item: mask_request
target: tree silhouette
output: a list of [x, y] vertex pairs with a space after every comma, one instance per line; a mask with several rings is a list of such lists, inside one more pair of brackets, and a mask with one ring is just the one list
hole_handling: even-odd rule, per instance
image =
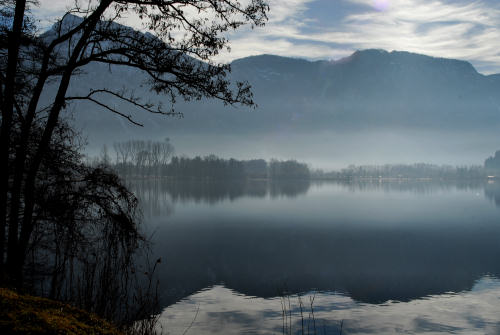
[[491, 172], [498, 172], [500, 169], [500, 151], [496, 151], [494, 156], [491, 156], [486, 159], [484, 165], [485, 169], [486, 169]]
[[[42, 209], [37, 206], [36, 189], [44, 159], [49, 154], [51, 142], [60, 120], [61, 113], [71, 102], [83, 100], [93, 102], [104, 110], [117, 114], [137, 124], [132, 115], [124, 114], [109, 101], [123, 101], [140, 110], [163, 115], [175, 115], [173, 105], [177, 97], [189, 99], [215, 98], [229, 104], [253, 105], [249, 84], [243, 82], [231, 83], [228, 78], [229, 66], [212, 60], [220, 51], [229, 47], [225, 33], [245, 25], [259, 26], [265, 23], [268, 6], [264, 0], [249, 0], [243, 4], [235, 0], [126, 0], [76, 1], [75, 6], [60, 19], [49, 33], [38, 36], [30, 23], [29, 9], [35, 2], [24, 0], [1, 0], [0, 63], [1, 84], [0, 99], [2, 122], [0, 133], [0, 262], [2, 278], [7, 278], [20, 285], [29, 244], [37, 227], [35, 217]], [[79, 96], [68, 96], [69, 83], [73, 76], [78, 75], [87, 64], [96, 62], [114, 66], [134, 68], [146, 74], [151, 90], [168, 98], [168, 107], [142, 100], [126, 89], [115, 91], [104, 86], [94, 88], [87, 94]], [[145, 34], [116, 23], [120, 18], [134, 14], [151, 34]], [[49, 106], [40, 106], [40, 98], [44, 89], [50, 83], [56, 87], [56, 92]], [[14, 142], [10, 140], [14, 133], [19, 138]], [[35, 137], [35, 128], [41, 132]]]

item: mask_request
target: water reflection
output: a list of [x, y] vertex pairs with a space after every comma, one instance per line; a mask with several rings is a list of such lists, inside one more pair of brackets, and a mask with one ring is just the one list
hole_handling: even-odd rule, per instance
[[[224, 181], [210, 181], [188, 180], [171, 181], [165, 180], [145, 180], [141, 181], [129, 181], [128, 184], [131, 188], [139, 197], [146, 208], [158, 208], [162, 206], [161, 204], [170, 202], [172, 203], [192, 201], [196, 203], [206, 203], [214, 205], [221, 202], [228, 201], [232, 202], [241, 197], [252, 197], [263, 198], [268, 196], [272, 198], [281, 197], [293, 198], [307, 193], [311, 184], [309, 180], [297, 181], [292, 183], [284, 181], [253, 180], [251, 181], [239, 180], [223, 182]], [[153, 216], [159, 216], [161, 212], [153, 211]], [[155, 203], [154, 207], [151, 207], [151, 203]]]
[[[431, 180], [427, 179], [417, 180], [395, 179], [390, 180], [376, 179], [371, 180], [360, 180], [344, 181], [334, 182], [343, 186], [351, 192], [376, 190], [386, 192], [407, 192], [415, 194], [429, 194], [437, 192], [459, 190], [467, 191], [482, 190], [486, 183], [482, 180], [466, 180], [460, 181], [438, 180]], [[493, 185], [498, 187], [498, 184]]]
[[[306, 334], [308, 327], [311, 333], [328, 334], [339, 334], [342, 322], [342, 334], [435, 334], [439, 333], [468, 334], [500, 334], [500, 326], [498, 312], [500, 305], [500, 281], [491, 277], [484, 277], [477, 281], [470, 291], [429, 296], [404, 303], [391, 301], [380, 305], [372, 305], [359, 303], [342, 294], [334, 293], [316, 293], [314, 299], [314, 324], [308, 314], [310, 309], [305, 306], [304, 327]], [[160, 320], [164, 329], [173, 334], [182, 334], [192, 322], [190, 332], [196, 334], [281, 334], [283, 327], [282, 308], [279, 298], [267, 299], [247, 297], [222, 286], [215, 286], [195, 294], [175, 305], [165, 309]], [[292, 311], [292, 333], [299, 334], [302, 328], [302, 321], [297, 297], [291, 297]], [[301, 298], [308, 304], [308, 294]]]
[[[341, 292], [341, 296], [356, 304], [385, 304], [389, 301], [412, 302], [430, 296], [442, 296], [450, 292], [470, 292], [478, 279], [488, 275], [500, 277], [500, 212], [491, 202], [499, 206], [500, 190], [499, 184], [433, 182], [425, 181], [413, 182], [299, 183], [274, 184], [263, 181], [232, 183], [199, 183], [193, 182], [135, 184], [144, 207], [152, 209], [149, 221], [157, 226], [155, 252], [165, 260], [159, 274], [162, 285], [162, 304], [167, 307], [201, 290], [223, 283], [225, 287], [246, 297], [274, 298], [284, 286], [292, 293], [307, 292], [312, 290]], [[436, 328], [435, 322], [422, 318], [413, 323], [419, 329]], [[230, 319], [232, 314], [224, 314]]]
[[498, 182], [490, 181], [484, 185], [484, 193], [487, 198], [494, 202], [497, 207], [500, 207], [500, 182]]
[[140, 202], [140, 208], [147, 221], [157, 217], [168, 217], [173, 213], [174, 209], [170, 195], [166, 192], [161, 182], [153, 180], [146, 181], [125, 181], [130, 190], [136, 195]]

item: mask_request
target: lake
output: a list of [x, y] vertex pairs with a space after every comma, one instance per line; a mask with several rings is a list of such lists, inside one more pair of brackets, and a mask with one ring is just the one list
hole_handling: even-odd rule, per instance
[[163, 329], [170, 334], [274, 334], [286, 333], [347, 334], [500, 334], [500, 193], [500, 182], [369, 181], [365, 182], [272, 182], [259, 180], [243, 182], [197, 182], [193, 181], [132, 183], [133, 189], [139, 196], [148, 232], [152, 234], [154, 255], [163, 259], [158, 271], [162, 312], [160, 320]]

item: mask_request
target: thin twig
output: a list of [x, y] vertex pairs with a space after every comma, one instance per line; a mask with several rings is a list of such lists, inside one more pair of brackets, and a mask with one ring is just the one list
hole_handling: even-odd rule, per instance
[[194, 317], [190, 324], [185, 330], [182, 335], [186, 335], [189, 330], [190, 330], [194, 323], [196, 319], [199, 312], [200, 307], [199, 303], [198, 305], [195, 316]]

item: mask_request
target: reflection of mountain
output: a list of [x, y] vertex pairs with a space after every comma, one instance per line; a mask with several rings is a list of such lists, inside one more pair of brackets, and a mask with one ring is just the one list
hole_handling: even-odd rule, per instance
[[[176, 192], [169, 190], [169, 194], [177, 194], [178, 199], [211, 199], [227, 199], [215, 206], [214, 213], [197, 212], [196, 207], [189, 206], [189, 217], [168, 221], [168, 225], [156, 237], [161, 243], [155, 251], [167, 261], [160, 275], [165, 287], [164, 304], [169, 304], [203, 288], [219, 283], [250, 296], [272, 297], [285, 287], [294, 293], [312, 289], [344, 291], [359, 302], [378, 303], [391, 300], [407, 301], [415, 298], [452, 291], [456, 292], [470, 289], [475, 281], [485, 274], [500, 276], [500, 244], [497, 239], [500, 234], [496, 210], [483, 218], [480, 212], [472, 213], [475, 223], [449, 209], [462, 206], [457, 202], [457, 189], [469, 195], [476, 185], [463, 186], [456, 185], [452, 195], [446, 200], [450, 207], [429, 207], [428, 197], [441, 198], [442, 194], [434, 195], [423, 192], [412, 193], [397, 200], [412, 207], [421, 207], [422, 215], [408, 217], [407, 207], [394, 204], [394, 193], [387, 196], [392, 202], [381, 202], [388, 212], [398, 212], [392, 218], [406, 217], [403, 222], [393, 225], [380, 223], [380, 218], [364, 214], [365, 206], [373, 206], [373, 200], [384, 196], [387, 190], [379, 189], [375, 192], [353, 192], [344, 186], [339, 186], [342, 193], [318, 197], [314, 193], [300, 199], [277, 199], [257, 204], [253, 201], [247, 210], [244, 206], [244, 200], [238, 201], [238, 212], [234, 217], [234, 205], [226, 201], [235, 198], [216, 196], [201, 187], [196, 197], [187, 195], [196, 188], [194, 183], [182, 191], [180, 184]], [[254, 196], [262, 197], [261, 186], [253, 185]], [[400, 185], [390, 191], [408, 191], [409, 187]], [[298, 186], [283, 184], [281, 190], [290, 190]], [[307, 214], [306, 218], [296, 216], [302, 212]], [[224, 215], [224, 207], [233, 215]], [[276, 207], [284, 204], [297, 207]]]
[[[405, 301], [432, 294], [439, 294], [450, 291], [461, 291], [470, 289], [476, 279], [487, 272], [500, 276], [500, 246], [498, 242], [500, 227], [486, 232], [477, 232], [474, 228], [451, 232], [442, 232], [399, 229], [395, 231], [368, 229], [361, 231], [347, 227], [342, 229], [287, 229], [249, 225], [230, 227], [228, 222], [221, 222], [216, 225], [198, 225], [188, 228], [176, 227], [169, 232], [169, 236], [162, 236], [161, 254], [177, 256], [168, 260], [168, 266], [162, 278], [176, 298], [181, 298], [204, 287], [223, 282], [228, 287], [248, 295], [264, 297], [276, 296], [280, 288], [286, 287], [293, 292], [309, 291], [312, 287], [321, 290], [344, 290], [354, 299], [371, 303], [379, 303], [388, 300], [400, 300]], [[185, 238], [186, 234], [190, 236], [188, 243]]]

